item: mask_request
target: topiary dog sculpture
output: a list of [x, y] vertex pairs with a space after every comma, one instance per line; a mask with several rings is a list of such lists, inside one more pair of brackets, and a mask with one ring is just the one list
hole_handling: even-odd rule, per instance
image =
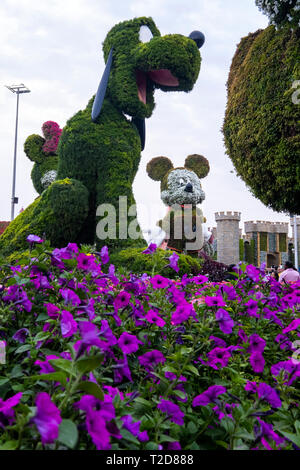
[[[154, 92], [156, 88], [166, 91], [191, 91], [199, 73], [201, 60], [199, 49], [205, 41], [202, 33], [195, 31], [188, 37], [178, 34], [162, 36], [151, 18], [141, 17], [115, 25], [108, 34], [103, 44], [103, 49], [106, 66], [96, 97], [91, 99], [85, 109], [75, 114], [67, 123], [63, 130], [58, 147], [58, 169], [57, 180], [45, 191], [41, 195], [40, 201], [36, 201], [11, 223], [4, 236], [0, 238], [0, 251], [11, 252], [23, 245], [28, 234], [32, 233], [49, 238], [54, 246], [65, 246], [68, 242], [91, 243], [96, 242], [97, 207], [103, 203], [115, 206], [117, 226], [120, 218], [128, 216], [118, 211], [119, 196], [126, 196], [128, 207], [134, 203], [132, 184], [137, 172], [145, 139], [145, 118], [151, 117], [154, 107]], [[120, 248], [125, 246], [129, 241], [117, 239], [102, 241], [111, 247], [115, 244]]]

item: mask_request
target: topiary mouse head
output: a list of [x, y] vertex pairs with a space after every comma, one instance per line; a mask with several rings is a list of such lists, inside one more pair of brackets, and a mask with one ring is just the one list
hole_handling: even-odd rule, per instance
[[149, 176], [153, 180], [161, 182], [161, 198], [165, 205], [171, 206], [175, 204], [183, 205], [188, 204], [196, 205], [202, 202], [205, 198], [205, 194], [202, 189], [200, 179], [204, 178], [209, 172], [209, 161], [204, 157], [198, 154], [188, 155], [185, 161], [185, 167], [174, 168], [172, 163], [169, 158], [163, 156], [154, 158], [148, 163], [146, 169]]
[[204, 35], [196, 30], [187, 37], [179, 34], [161, 35], [152, 18], [141, 17], [129, 21], [125, 21], [114, 26], [107, 35], [102, 46], [106, 63], [106, 68], [93, 105], [92, 120], [96, 122], [101, 110], [102, 103], [106, 92], [113, 104], [125, 113], [135, 118], [143, 119], [151, 116], [154, 106], [154, 89], [158, 88], [164, 91], [191, 91], [199, 74], [201, 59], [198, 48], [202, 46], [205, 40]]
[[29, 159], [35, 163], [31, 172], [31, 176], [35, 190], [40, 194], [56, 179], [58, 162], [57, 148], [62, 131], [57, 123], [52, 121], [46, 121], [42, 127], [44, 138], [39, 135], [35, 134], [30, 135], [26, 140], [24, 144], [24, 152]]

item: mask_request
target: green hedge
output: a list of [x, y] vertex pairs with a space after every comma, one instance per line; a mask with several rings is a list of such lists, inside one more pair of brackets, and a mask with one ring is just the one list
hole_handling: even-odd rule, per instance
[[268, 241], [268, 233], [266, 232], [260, 232], [260, 251], [267, 251]]
[[228, 101], [223, 129], [227, 151], [238, 173], [249, 187], [254, 195], [266, 205], [277, 211], [287, 211], [292, 213], [300, 214], [300, 136], [298, 126], [300, 119], [300, 106], [294, 103], [292, 99], [296, 89], [291, 87], [295, 81], [300, 79], [300, 27], [291, 32], [289, 25], [277, 31], [273, 25], [264, 30], [260, 30], [242, 39], [233, 59], [228, 80]]
[[279, 233], [279, 251], [282, 252], [286, 252], [287, 250], [287, 235], [284, 233]]
[[255, 0], [256, 5], [269, 17], [271, 24], [276, 24], [274, 25], [281, 26], [287, 24], [292, 27], [298, 26], [300, 21], [300, 17], [299, 0]]
[[123, 250], [117, 253], [113, 253], [110, 258], [110, 262], [114, 264], [119, 268], [122, 268], [130, 272], [137, 274], [141, 274], [146, 273], [151, 275], [154, 267], [155, 274], [156, 273], [160, 272], [160, 274], [167, 277], [174, 278], [185, 274], [192, 275], [197, 275], [201, 269], [202, 261], [187, 255], [179, 254], [179, 258], [178, 262], [179, 272], [177, 273], [171, 268], [166, 267], [169, 263], [168, 259], [174, 252], [167, 250], [157, 249], [154, 255], [141, 253], [147, 247], [143, 247], [143, 249], [139, 248], [134, 248]]

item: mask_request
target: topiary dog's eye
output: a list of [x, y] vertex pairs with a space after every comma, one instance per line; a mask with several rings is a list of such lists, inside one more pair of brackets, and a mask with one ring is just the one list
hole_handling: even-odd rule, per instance
[[139, 33], [139, 38], [141, 42], [145, 43], [150, 41], [153, 37], [153, 35], [151, 31], [148, 26], [144, 25], [142, 26], [141, 27]]

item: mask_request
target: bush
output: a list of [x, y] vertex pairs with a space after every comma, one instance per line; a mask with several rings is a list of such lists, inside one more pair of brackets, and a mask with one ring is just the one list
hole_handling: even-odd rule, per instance
[[270, 23], [277, 26], [281, 26], [287, 24], [290, 26], [295, 27], [299, 26], [300, 16], [299, 0], [256, 0], [256, 5], [269, 17]]
[[300, 136], [297, 130], [300, 117], [300, 106], [294, 103], [292, 98], [295, 91], [293, 84], [300, 76], [300, 30], [298, 26], [292, 33], [289, 25], [277, 31], [273, 25], [264, 30], [260, 30], [242, 39], [233, 59], [228, 80], [228, 100], [223, 130], [227, 152], [235, 167], [238, 175], [243, 179], [257, 198], [274, 210], [300, 214]]
[[145, 273], [150, 274], [159, 272], [163, 275], [173, 278], [179, 275], [182, 276], [185, 274], [191, 274], [195, 275], [199, 274], [202, 268], [202, 260], [183, 254], [178, 254], [179, 258], [178, 263], [179, 270], [178, 274], [171, 268], [166, 267], [169, 263], [168, 259], [173, 253], [172, 251], [168, 250], [157, 249], [154, 255], [148, 254], [142, 254], [146, 247], [142, 249], [138, 248], [130, 248], [111, 255], [111, 262], [117, 266], [127, 270], [128, 272], [132, 272], [136, 274], [141, 274]]

